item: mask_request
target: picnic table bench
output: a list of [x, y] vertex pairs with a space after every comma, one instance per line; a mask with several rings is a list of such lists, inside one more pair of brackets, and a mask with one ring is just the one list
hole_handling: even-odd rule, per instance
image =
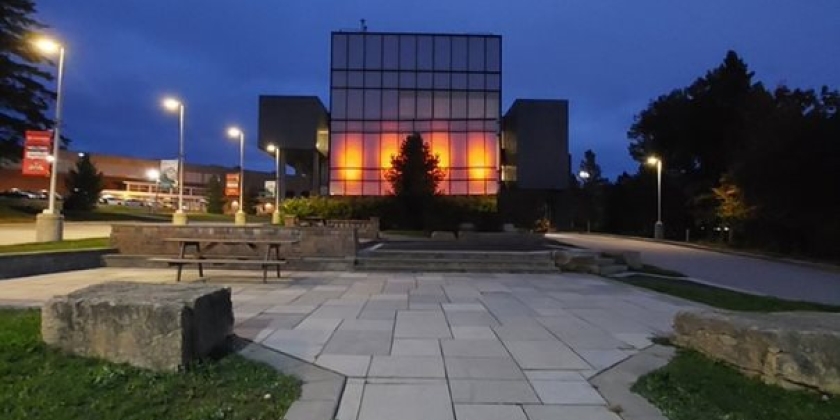
[[[197, 265], [199, 276], [203, 277], [204, 265], [250, 265], [262, 267], [263, 272], [263, 282], [267, 283], [267, 272], [270, 267], [276, 267], [277, 278], [281, 278], [281, 271], [280, 266], [287, 263], [286, 259], [280, 256], [280, 246], [298, 243], [299, 239], [295, 238], [261, 239], [237, 238], [165, 238], [163, 242], [174, 242], [179, 243], [179, 253], [177, 257], [156, 257], [148, 259], [154, 262], [164, 262], [177, 268], [177, 281], [181, 282], [183, 267], [187, 265]], [[256, 251], [259, 245], [265, 245], [266, 249], [262, 258], [254, 258], [257, 254], [239, 256], [233, 255], [222, 257], [209, 257], [203, 254], [220, 245], [238, 246], [244, 245], [252, 251]], [[191, 248], [193, 252], [188, 252]]]

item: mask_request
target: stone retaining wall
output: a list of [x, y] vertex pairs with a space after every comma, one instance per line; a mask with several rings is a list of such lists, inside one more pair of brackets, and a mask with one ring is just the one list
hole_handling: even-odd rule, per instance
[[[258, 239], [289, 238], [293, 237], [301, 239], [299, 243], [280, 246], [282, 256], [292, 259], [300, 259], [310, 257], [344, 259], [355, 258], [358, 243], [356, 230], [352, 228], [314, 227], [235, 226], [228, 224], [192, 224], [184, 226], [161, 224], [138, 223], [136, 224], [113, 224], [109, 243], [123, 255], [163, 256], [176, 256], [178, 252], [178, 244], [173, 242], [164, 242], [165, 238], [189, 237], [212, 238], [241, 238]], [[227, 244], [202, 253], [209, 256], [248, 255], [248, 249], [241, 245], [231, 246]], [[263, 255], [265, 245], [261, 245], [254, 255]]]
[[103, 266], [103, 256], [115, 252], [115, 249], [93, 249], [85, 250], [21, 253], [0, 255], [0, 279], [12, 278], [45, 274], [67, 271], [95, 268]]
[[731, 364], [748, 374], [760, 377], [765, 382], [788, 387], [804, 387], [840, 395], [840, 314], [831, 313], [792, 312], [763, 314], [719, 311], [679, 312], [674, 321], [675, 341], [677, 345], [694, 349], [712, 358]]
[[372, 217], [368, 220], [341, 220], [329, 219], [325, 221], [327, 227], [336, 228], [355, 228], [359, 239], [369, 239], [374, 240], [379, 238], [380, 228], [380, 221], [378, 217]]

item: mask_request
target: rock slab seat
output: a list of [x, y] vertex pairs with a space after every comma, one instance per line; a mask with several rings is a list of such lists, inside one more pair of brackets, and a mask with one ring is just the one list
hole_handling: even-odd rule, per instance
[[121, 282], [109, 282], [80, 289], [65, 296], [56, 296], [42, 306], [42, 337], [46, 344], [78, 356], [95, 357], [157, 371], [174, 371], [206, 356], [224, 343], [233, 330], [233, 315], [230, 289], [197, 284], [156, 284]]
[[680, 312], [674, 320], [675, 344], [696, 350], [710, 357], [731, 364], [748, 374], [758, 376], [766, 382], [792, 388], [809, 388], [828, 393], [840, 395], [840, 313], [791, 312], [763, 314], [716, 311]]

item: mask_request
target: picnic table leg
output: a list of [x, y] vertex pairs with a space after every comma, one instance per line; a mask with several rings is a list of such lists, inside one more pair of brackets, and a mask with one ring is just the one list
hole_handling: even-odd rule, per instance
[[[276, 244], [272, 247], [274, 247], [275, 253], [275, 257], [276, 261], [280, 261], [280, 256], [279, 252], [280, 244]], [[277, 264], [276, 266], [277, 278], [281, 278], [281, 269], [280, 264]]]
[[[196, 255], [199, 260], [202, 258], [201, 253], [200, 243], [196, 242], [195, 244], [196, 250]], [[203, 270], [203, 265], [200, 261], [198, 264], [198, 268], [199, 275], [202, 279], [204, 277]]]
[[[179, 259], [183, 259], [185, 255], [187, 243], [183, 242], [180, 244], [179, 251]], [[177, 266], [177, 274], [176, 281], [179, 282], [181, 281], [181, 276], [182, 274], [183, 264], [178, 263], [180, 264], [176, 264]]]

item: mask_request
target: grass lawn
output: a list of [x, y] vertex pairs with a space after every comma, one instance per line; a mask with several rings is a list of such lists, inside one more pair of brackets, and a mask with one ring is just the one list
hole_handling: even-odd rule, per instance
[[301, 391], [296, 379], [279, 374], [269, 367], [232, 355], [215, 362], [209, 362], [196, 366], [185, 373], [157, 373], [98, 360], [68, 356], [47, 348], [40, 340], [40, 314], [36, 311], [0, 310], [0, 420], [38, 419], [43, 420], [139, 420], [176, 419], [180, 420], [219, 419], [280, 419]]
[[836, 306], [800, 301], [792, 301], [771, 297], [754, 295], [732, 291], [684, 280], [654, 277], [641, 274], [618, 278], [612, 278], [622, 282], [693, 301], [702, 303], [721, 309], [756, 312], [807, 311], [840, 312], [840, 306]]
[[54, 242], [34, 243], [11, 245], [4, 245], [0, 246], [0, 254], [28, 252], [49, 251], [85, 249], [100, 248], [107, 248], [110, 246], [108, 237], [102, 238], [95, 238], [72, 240], [67, 240]]
[[[139, 207], [112, 205], [100, 205], [91, 212], [81, 212], [65, 211], [64, 216], [66, 221], [84, 221], [117, 222], [121, 221], [134, 222], [169, 222], [172, 218], [172, 210], [150, 212], [148, 207]], [[0, 203], [0, 223], [34, 223], [36, 215], [42, 211], [31, 208], [14, 208]], [[188, 213], [189, 220], [200, 222], [228, 222], [233, 223], [234, 215], [199, 213]], [[269, 223], [272, 215], [247, 215], [247, 222], [252, 223]]]
[[819, 394], [803, 391], [790, 391], [774, 386], [767, 385], [756, 379], [746, 377], [731, 367], [711, 360], [696, 352], [680, 349], [675, 358], [666, 366], [642, 377], [631, 390], [643, 396], [660, 409], [671, 420], [840, 420], [840, 398], [835, 397], [824, 401]]

